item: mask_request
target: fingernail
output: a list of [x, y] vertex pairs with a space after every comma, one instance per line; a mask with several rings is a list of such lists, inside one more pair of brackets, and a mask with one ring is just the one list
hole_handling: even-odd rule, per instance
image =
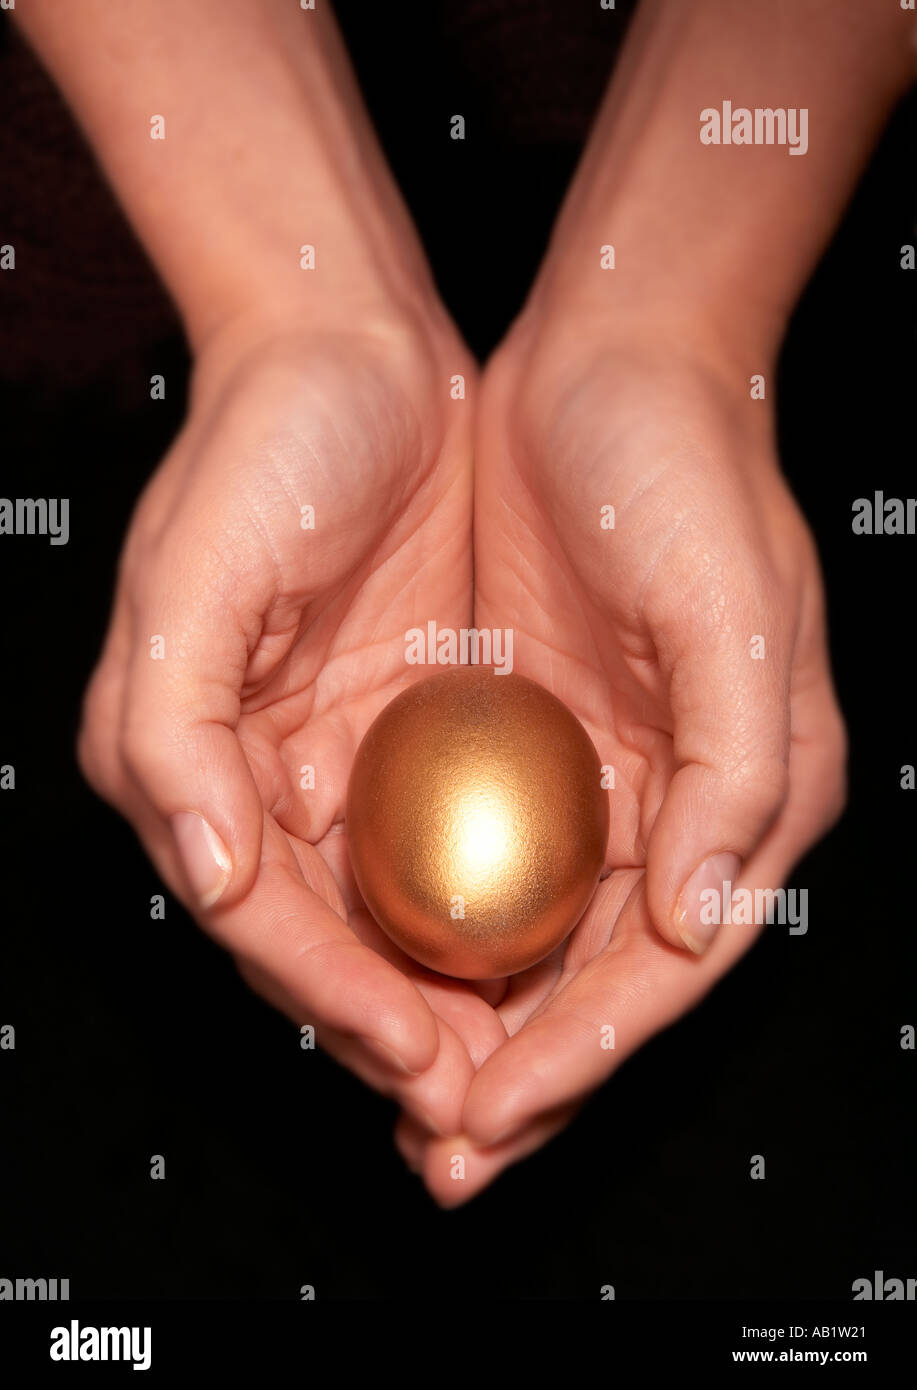
[[184, 811], [171, 816], [171, 826], [179, 854], [192, 887], [202, 908], [210, 907], [220, 898], [230, 879], [232, 870], [231, 858], [221, 838], [204, 818], [196, 812]]
[[675, 926], [688, 948], [698, 956], [706, 951], [719, 929], [722, 919], [725, 884], [735, 882], [741, 867], [741, 860], [733, 853], [722, 852], [702, 862], [685, 884], [678, 901], [675, 913]]

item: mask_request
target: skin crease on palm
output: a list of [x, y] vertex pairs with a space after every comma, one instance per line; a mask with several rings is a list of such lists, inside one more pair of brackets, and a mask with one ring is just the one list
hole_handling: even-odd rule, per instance
[[[299, 1025], [314, 1024], [318, 1045], [400, 1106], [395, 1143], [439, 1204], [458, 1206], [565, 1126], [585, 1097], [650, 1037], [694, 1005], [753, 943], [758, 927], [724, 926], [702, 955], [686, 949], [677, 929], [680, 889], [701, 860], [723, 851], [738, 855], [741, 887], [775, 888], [839, 813], [844, 797], [844, 733], [829, 675], [822, 590], [812, 538], [779, 473], [771, 402], [749, 398], [750, 371], [772, 380], [782, 329], [896, 96], [910, 79], [894, 13], [868, 15], [858, 0], [736, 9], [732, 0], [643, 0], [526, 307], [481, 375], [437, 298], [412, 228], [375, 142], [327, 6], [307, 21], [285, 0], [167, 0], [121, 8], [93, 0], [66, 9], [36, 0], [16, 18], [57, 79], [181, 311], [195, 357], [187, 424], [143, 493], [128, 529], [106, 644], [87, 693], [78, 756], [89, 782], [130, 820], [168, 887], [234, 956], [246, 981]], [[440, 626], [512, 627], [516, 670], [539, 681], [572, 708], [615, 773], [606, 873], [582, 921], [549, 959], [512, 979], [475, 985], [430, 974], [403, 955], [368, 916], [350, 874], [343, 816], [351, 760], [373, 717], [422, 670], [405, 664], [405, 632], [433, 617]], [[774, 80], [811, 102], [814, 139], [804, 160], [779, 149], [701, 151], [695, 114], [729, 77], [767, 104]], [[228, 886], [216, 902], [201, 907], [179, 857], [169, 818], [190, 811], [207, 818], [232, 861]], [[170, 102], [169, 137], [161, 148], [131, 135]], [[613, 225], [619, 266], [597, 291], [593, 266]], [[295, 258], [309, 226], [318, 269], [304, 277]], [[740, 332], [721, 332], [741, 296]], [[111, 88], [111, 53], [130, 80]], [[615, 530], [601, 529], [601, 508], [615, 505]], [[754, 637], [765, 638], [766, 659], [750, 659]], [[455, 1153], [465, 1157], [464, 1181], [452, 1180]], [[303, 506], [314, 507], [314, 531], [300, 527]], [[451, 397], [454, 375], [465, 376], [465, 399]], [[315, 789], [301, 789], [303, 767], [315, 768]], [[165, 660], [150, 659], [155, 636], [165, 641]]]

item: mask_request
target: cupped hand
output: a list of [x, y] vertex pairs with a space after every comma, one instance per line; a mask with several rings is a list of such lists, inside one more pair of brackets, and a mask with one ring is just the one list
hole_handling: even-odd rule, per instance
[[246, 978], [300, 1024], [314, 1025], [317, 1042], [435, 1131], [454, 1132], [474, 1066], [506, 1033], [478, 991], [431, 976], [401, 954], [368, 917], [350, 873], [342, 815], [352, 757], [371, 719], [420, 670], [405, 663], [405, 631], [429, 619], [467, 627], [471, 609], [471, 433], [466, 404], [450, 398], [450, 378], [475, 370], [455, 335], [385, 324], [330, 332], [234, 327], [208, 346], [196, 363], [188, 422], [138, 502], [123, 551], [109, 633], [86, 697], [78, 756], [90, 783], [131, 821], [166, 883], [209, 931], [235, 955]]
[[[578, 715], [614, 777], [606, 874], [576, 931], [548, 960], [511, 980], [497, 1011], [509, 1037], [476, 1071], [465, 1102], [461, 1136], [439, 1141], [406, 1116], [399, 1129], [400, 1148], [441, 1203], [453, 1206], [476, 1194], [508, 1164], [539, 1146], [568, 1121], [584, 1097], [641, 1044], [696, 1003], [751, 944], [761, 925], [711, 924], [709, 890], [774, 889], [837, 817], [844, 801], [845, 736], [829, 673], [821, 579], [813, 541], [776, 465], [770, 404], [751, 398], [749, 381], [728, 356], [703, 343], [675, 342], [665, 326], [646, 321], [633, 331], [587, 321], [540, 323], [525, 316], [484, 373], [475, 458], [475, 624], [514, 629], [516, 669], [546, 685]], [[456, 1153], [464, 1158], [464, 1179], [456, 1182]]]

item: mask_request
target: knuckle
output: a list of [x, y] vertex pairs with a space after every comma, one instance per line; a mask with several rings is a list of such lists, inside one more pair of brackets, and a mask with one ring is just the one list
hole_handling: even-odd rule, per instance
[[749, 761], [741, 770], [741, 784], [744, 795], [762, 820], [772, 820], [786, 803], [789, 794], [790, 776], [788, 765], [783, 759], [773, 756]]
[[148, 725], [128, 718], [121, 736], [120, 751], [123, 764], [135, 781], [144, 786], [154, 775], [161, 761], [157, 740]]
[[78, 767], [89, 785], [100, 795], [107, 796], [112, 793], [116, 782], [114, 771], [115, 754], [114, 723], [111, 697], [103, 678], [97, 673], [91, 680], [84, 697], [75, 750]]

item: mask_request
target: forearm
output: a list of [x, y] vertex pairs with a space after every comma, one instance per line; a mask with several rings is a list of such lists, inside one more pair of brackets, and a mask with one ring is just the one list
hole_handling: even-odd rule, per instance
[[[828, 239], [893, 105], [913, 78], [917, 25], [896, 3], [878, 4], [855, 0], [691, 0], [643, 0], [563, 210], [531, 303], [634, 320], [652, 309], [666, 315], [674, 330], [705, 331], [728, 343], [751, 339], [765, 352], [776, 352], [790, 311]], [[795, 111], [783, 143], [725, 143], [733, 131], [722, 119], [722, 101], [755, 112]], [[761, 116], [758, 134], [780, 136], [784, 118]], [[614, 246], [614, 270], [600, 269], [600, 247]]]
[[[288, 0], [87, 0], [32, 0], [15, 11], [21, 27], [69, 101], [130, 219], [177, 303], [195, 348], [229, 320], [255, 314], [266, 320], [300, 314], [304, 323], [384, 319], [427, 307], [436, 299], [421, 249], [370, 127], [328, 4], [306, 12]], [[301, 269], [300, 247], [315, 247], [315, 270]], [[163, 117], [164, 138], [151, 138], [152, 117]]]

